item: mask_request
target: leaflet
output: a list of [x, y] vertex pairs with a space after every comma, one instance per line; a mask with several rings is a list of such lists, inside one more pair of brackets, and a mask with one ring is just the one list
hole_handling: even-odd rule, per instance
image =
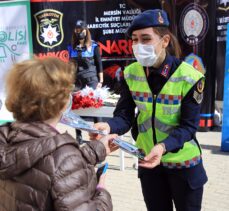
[[79, 115], [76, 114], [72, 111], [67, 112], [69, 113], [64, 113], [60, 121], [60, 122], [64, 124], [72, 127], [78, 129], [86, 131], [97, 134], [106, 135], [107, 135], [107, 131], [98, 130], [91, 125], [86, 121], [82, 119]]
[[119, 146], [119, 148], [128, 153], [137, 157], [142, 160], [144, 160], [145, 154], [143, 151], [143, 150], [140, 149], [135, 146], [136, 145], [131, 144], [128, 142], [122, 140], [118, 137], [114, 139], [113, 138], [113, 143]]

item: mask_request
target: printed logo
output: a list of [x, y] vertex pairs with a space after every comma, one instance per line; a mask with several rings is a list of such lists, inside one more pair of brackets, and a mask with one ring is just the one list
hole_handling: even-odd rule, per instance
[[13, 62], [19, 61], [18, 60], [19, 58], [23, 56], [23, 54], [22, 52], [26, 50], [24, 49], [27, 45], [28, 44], [27, 37], [27, 27], [24, 25], [18, 26], [14, 25], [16, 26], [11, 26], [1, 27], [0, 30], [0, 63], [4, 63], [9, 59]]
[[227, 11], [229, 10], [229, 5], [228, 7], [229, 0], [218, 0], [219, 5], [223, 5], [221, 6], [219, 6], [218, 9], [226, 12]]
[[33, 15], [36, 21], [36, 29], [37, 27], [36, 33], [36, 37], [39, 44], [44, 47], [49, 48], [53, 48], [61, 44], [63, 40], [64, 36], [62, 22], [63, 17], [63, 13], [53, 9], [46, 9], [39, 12]]
[[184, 9], [181, 15], [180, 24], [181, 31], [181, 35], [185, 42], [191, 46], [199, 44], [204, 38], [206, 36], [209, 26], [209, 19], [207, 13], [201, 6], [194, 4], [188, 4]]

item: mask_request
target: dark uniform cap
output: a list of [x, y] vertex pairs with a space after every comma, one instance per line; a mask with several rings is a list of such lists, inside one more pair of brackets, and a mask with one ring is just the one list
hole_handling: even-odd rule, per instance
[[77, 20], [75, 23], [75, 28], [87, 28], [87, 27], [86, 23], [82, 20]]
[[163, 10], [157, 9], [153, 9], [155, 10], [147, 10], [141, 13], [134, 18], [131, 24], [127, 30], [127, 32], [126, 32], [129, 37], [131, 36], [133, 31], [136, 30], [151, 27], [168, 27], [169, 25], [168, 16], [167, 18], [167, 13]]

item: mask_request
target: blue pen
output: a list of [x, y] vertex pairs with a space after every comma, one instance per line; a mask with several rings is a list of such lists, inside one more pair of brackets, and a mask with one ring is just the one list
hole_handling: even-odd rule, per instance
[[106, 173], [108, 167], [108, 163], [103, 164], [99, 165], [98, 169], [96, 173], [97, 179], [98, 182], [101, 175]]
[[102, 174], [106, 173], [106, 172], [108, 168], [108, 163], [106, 161]]

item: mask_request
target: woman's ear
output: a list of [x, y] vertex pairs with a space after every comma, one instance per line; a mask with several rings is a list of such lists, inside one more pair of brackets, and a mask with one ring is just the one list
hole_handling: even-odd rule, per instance
[[162, 45], [163, 48], [167, 48], [167, 47], [169, 44], [170, 40], [170, 36], [167, 34], [163, 36]]

